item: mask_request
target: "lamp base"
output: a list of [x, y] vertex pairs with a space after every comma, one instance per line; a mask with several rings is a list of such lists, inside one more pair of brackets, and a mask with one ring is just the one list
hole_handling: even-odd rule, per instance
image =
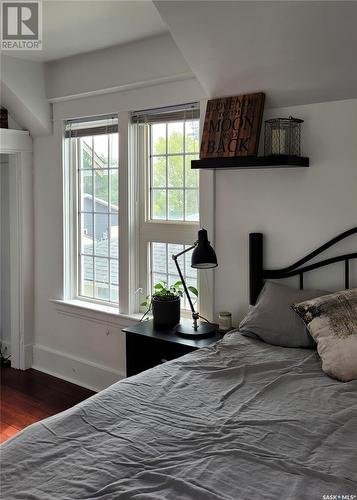
[[183, 325], [179, 324], [176, 328], [175, 333], [179, 336], [192, 339], [199, 338], [203, 338], [212, 336], [216, 333], [217, 329], [215, 325], [208, 323], [203, 323], [198, 325], [197, 330], [194, 330], [193, 326], [189, 327], [187, 325]]

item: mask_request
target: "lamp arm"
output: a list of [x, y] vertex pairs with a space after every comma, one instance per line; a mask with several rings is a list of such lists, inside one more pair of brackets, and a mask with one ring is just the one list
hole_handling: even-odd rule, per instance
[[195, 242], [194, 245], [190, 246], [190, 247], [175, 255], [172, 255], [173, 260], [175, 260], [182, 255], [190, 251], [191, 250], [192, 250], [197, 246], [197, 242]]
[[190, 307], [193, 315], [197, 314], [194, 308], [188, 289], [183, 276], [180, 268], [177, 261], [178, 257], [182, 255], [195, 248], [196, 244], [192, 246], [175, 255], [172, 255], [172, 258], [174, 261], [180, 277], [181, 282], [182, 282], [185, 293], [189, 302]]

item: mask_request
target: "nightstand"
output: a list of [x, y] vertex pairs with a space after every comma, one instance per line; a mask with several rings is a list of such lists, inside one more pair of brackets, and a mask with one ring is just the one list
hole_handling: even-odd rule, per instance
[[[152, 320], [138, 323], [122, 330], [126, 335], [126, 354], [127, 376], [131, 376], [162, 363], [177, 358], [202, 347], [206, 347], [221, 339], [222, 335], [218, 332], [211, 337], [199, 339], [192, 339], [181, 337], [175, 334], [175, 327], [166, 330], [155, 328]], [[192, 326], [192, 320], [186, 319], [181, 319], [180, 325], [187, 325], [189, 330]]]

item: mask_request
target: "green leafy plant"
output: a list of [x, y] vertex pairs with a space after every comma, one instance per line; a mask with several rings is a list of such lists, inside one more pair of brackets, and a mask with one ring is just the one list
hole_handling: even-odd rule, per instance
[[[152, 299], [156, 299], [161, 301], [165, 301], [172, 300], [178, 297], [182, 297], [184, 289], [182, 281], [178, 281], [170, 286], [164, 281], [160, 281], [154, 285], [154, 291], [152, 295], [147, 295], [146, 299], [140, 305], [144, 307], [148, 307], [151, 306]], [[198, 298], [198, 290], [192, 286], [187, 286], [188, 290], [194, 295]]]

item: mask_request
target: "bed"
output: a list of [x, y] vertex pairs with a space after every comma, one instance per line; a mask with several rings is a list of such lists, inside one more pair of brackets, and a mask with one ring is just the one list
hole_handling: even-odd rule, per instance
[[[324, 375], [316, 350], [273, 346], [233, 331], [216, 344], [121, 381], [71, 409], [29, 427], [2, 445], [2, 496], [7, 499], [45, 499], [226, 500], [270, 499], [301, 500], [357, 499], [357, 380], [343, 383]], [[251, 301], [255, 302], [262, 273], [262, 237], [251, 236]], [[342, 260], [354, 258], [352, 253]]]

